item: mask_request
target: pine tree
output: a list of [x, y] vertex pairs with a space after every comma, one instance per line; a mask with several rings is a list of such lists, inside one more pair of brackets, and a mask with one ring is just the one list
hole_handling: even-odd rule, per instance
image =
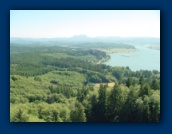
[[108, 105], [107, 100], [108, 100], [107, 91], [107, 87], [105, 86], [102, 85], [104, 84], [101, 84], [99, 89], [99, 93], [98, 106], [98, 113], [97, 114], [100, 122], [108, 121], [107, 120], [107, 114], [106, 116], [107, 112], [107, 103]]
[[137, 121], [137, 109], [135, 103], [138, 97], [138, 94], [136, 90], [132, 88], [130, 88], [130, 91], [124, 105], [123, 106], [122, 110], [121, 111], [120, 121], [127, 122], [133, 122]]
[[108, 99], [108, 114], [107, 112], [108, 117], [108, 121], [119, 121], [119, 118], [122, 107], [124, 102], [124, 98], [122, 92], [122, 91], [119, 85], [118, 85], [114, 86], [114, 87], [110, 93], [110, 95]]
[[143, 105], [144, 105], [143, 114], [142, 112], [143, 117], [142, 121], [145, 122], [149, 122], [150, 120], [150, 113], [149, 102], [149, 98], [146, 94], [143, 99], [144, 100]]
[[70, 115], [72, 123], [73, 122], [86, 122], [86, 117], [85, 113], [84, 108], [81, 103], [77, 102], [76, 104], [76, 108], [75, 109], [71, 111]]
[[129, 77], [126, 82], [126, 86], [129, 87], [133, 84], [132, 81], [133, 80]]
[[141, 85], [141, 87], [144, 83], [144, 79], [142, 75], [139, 80], [139, 85]]
[[143, 96], [145, 95], [149, 96], [150, 94], [150, 87], [147, 83], [144, 87], [142, 85], [139, 92], [139, 96], [141, 97], [145, 97]]
[[91, 98], [91, 103], [90, 101], [91, 104], [90, 115], [87, 119], [87, 121], [94, 122], [98, 121], [99, 119], [97, 115], [98, 111], [98, 101], [96, 95], [93, 95]]
[[160, 89], [159, 85], [156, 79], [154, 79], [151, 83], [151, 88], [155, 90]]

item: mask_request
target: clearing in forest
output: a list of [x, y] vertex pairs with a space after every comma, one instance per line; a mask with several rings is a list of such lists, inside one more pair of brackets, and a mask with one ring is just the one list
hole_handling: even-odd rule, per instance
[[108, 84], [108, 87], [114, 87], [115, 83], [116, 82], [110, 82], [112, 83], [97, 83], [95, 84], [95, 88], [99, 88], [100, 86], [100, 84], [104, 84], [102, 85], [107, 84]]

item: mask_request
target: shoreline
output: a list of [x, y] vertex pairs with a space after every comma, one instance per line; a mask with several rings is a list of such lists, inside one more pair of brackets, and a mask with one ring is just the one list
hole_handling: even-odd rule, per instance
[[97, 49], [104, 52], [106, 52], [107, 56], [108, 55], [106, 58], [102, 58], [101, 60], [96, 63], [97, 64], [101, 64], [109, 61], [111, 58], [110, 54], [114, 54], [114, 53], [118, 54], [119, 53], [127, 53], [139, 51], [136, 49], [131, 49], [123, 48], [120, 48], [116, 49]]
[[106, 54], [120, 53], [127, 53], [139, 51], [137, 49], [133, 49], [132, 47], [132, 49], [122, 48], [115, 48], [113, 49], [96, 49], [104, 52], [108, 53]]
[[160, 50], [160, 46], [156, 45], [151, 45], [147, 47], [147, 48], [155, 50]]
[[111, 59], [110, 55], [108, 54], [109, 55], [105, 58], [102, 58], [101, 60], [96, 63], [97, 64], [101, 64], [105, 62], [106, 62]]

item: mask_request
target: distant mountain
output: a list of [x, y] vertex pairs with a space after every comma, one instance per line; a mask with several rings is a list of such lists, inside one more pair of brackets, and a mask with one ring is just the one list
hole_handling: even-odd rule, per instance
[[75, 35], [77, 36], [69, 37], [51, 38], [17, 38], [11, 37], [10, 39], [10, 43], [13, 44], [26, 44], [24, 45], [31, 44], [52, 44], [67, 43], [74, 44], [83, 43], [88, 42], [86, 43], [97, 42], [105, 42], [118, 43], [127, 44], [136, 45], [149, 44], [160, 45], [160, 38], [146, 37], [89, 37], [85, 35]]

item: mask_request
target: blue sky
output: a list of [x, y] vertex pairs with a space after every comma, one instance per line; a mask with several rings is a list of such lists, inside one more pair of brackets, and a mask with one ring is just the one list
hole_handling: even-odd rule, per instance
[[103, 36], [110, 36], [133, 37], [160, 37], [160, 10], [10, 10], [10, 37], [37, 38], [43, 38], [66, 37], [70, 37], [76, 35], [84, 34], [90, 37]]

